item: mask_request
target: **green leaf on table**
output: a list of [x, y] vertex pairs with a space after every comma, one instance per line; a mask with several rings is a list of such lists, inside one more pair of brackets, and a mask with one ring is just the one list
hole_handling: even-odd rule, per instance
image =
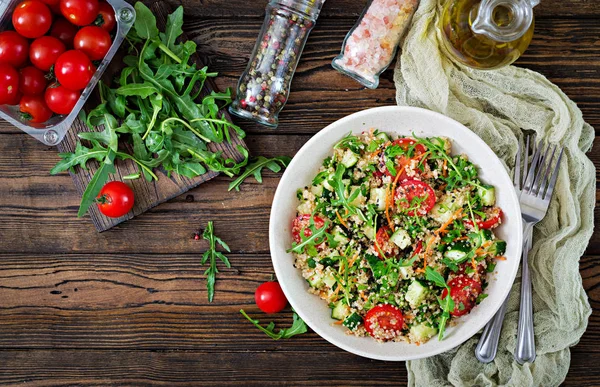
[[271, 158], [267, 158], [260, 156], [248, 164], [242, 174], [229, 185], [228, 191], [235, 189], [239, 192], [239, 187], [248, 177], [253, 176], [258, 183], [262, 183], [262, 172], [263, 168], [269, 168], [272, 172], [277, 173], [284, 167], [284, 168], [288, 166], [292, 158], [285, 156]]
[[158, 36], [159, 32], [156, 23], [156, 19], [151, 10], [141, 2], [137, 1], [135, 5], [136, 19], [134, 25], [135, 30], [138, 36], [143, 39], [152, 39]]
[[99, 168], [96, 172], [83, 193], [80, 206], [78, 213], [78, 217], [82, 217], [93, 203], [108, 179], [109, 174], [115, 173], [116, 169], [114, 163], [116, 153], [109, 149], [107, 156], [101, 164]]
[[88, 126], [93, 127], [104, 125], [104, 130], [101, 132], [82, 132], [77, 135], [82, 139], [93, 141], [97, 141], [105, 145], [116, 153], [118, 149], [118, 136], [116, 132], [118, 125], [117, 119], [107, 111], [106, 104], [101, 104], [88, 114], [87, 120]]
[[86, 147], [78, 142], [74, 151], [75, 152], [61, 153], [58, 156], [62, 159], [54, 166], [50, 172], [51, 175], [55, 175], [59, 173], [70, 169], [79, 164], [82, 169], [87, 169], [86, 165], [87, 161], [92, 160], [100, 161], [106, 158], [108, 153], [107, 149], [103, 147], [96, 141], [92, 141], [92, 147], [90, 148]]
[[175, 11], [168, 16], [166, 26], [165, 32], [160, 34], [161, 40], [169, 49], [173, 50], [176, 39], [181, 36], [183, 32], [182, 28], [183, 24], [183, 7], [179, 6]]
[[203, 238], [209, 242], [209, 248], [203, 255], [202, 264], [209, 262], [209, 267], [205, 272], [207, 279], [207, 284], [208, 298], [209, 302], [212, 302], [214, 297], [214, 287], [216, 280], [216, 274], [219, 272], [217, 268], [217, 259], [219, 259], [225, 264], [227, 268], [231, 267], [229, 260], [223, 253], [217, 251], [216, 248], [217, 243], [221, 245], [227, 252], [230, 252], [229, 246], [218, 237], [214, 235], [214, 226], [212, 221], [209, 221], [206, 228], [203, 233]]
[[116, 90], [116, 94], [124, 96], [139, 96], [143, 98], [146, 98], [154, 94], [160, 93], [159, 92], [156, 87], [152, 84], [148, 82], [145, 82], [141, 84], [135, 83], [128, 84], [120, 87]]
[[177, 165], [176, 172], [180, 175], [190, 178], [196, 177], [206, 173], [206, 169], [198, 162], [187, 162], [182, 164]]
[[268, 336], [274, 340], [285, 339], [290, 338], [296, 335], [302, 334], [307, 332], [307, 327], [303, 320], [294, 312], [293, 315], [293, 322], [291, 327], [286, 329], [279, 329], [279, 332], [275, 333], [275, 325], [272, 321], [266, 328], [260, 325], [260, 321], [250, 318], [242, 308], [240, 312], [244, 317], [260, 330]]

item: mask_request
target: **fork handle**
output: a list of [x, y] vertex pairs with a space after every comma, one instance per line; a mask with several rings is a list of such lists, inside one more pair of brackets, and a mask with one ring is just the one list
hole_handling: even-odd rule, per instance
[[531, 240], [533, 224], [526, 224], [525, 241], [522, 256], [522, 273], [519, 318], [517, 341], [515, 355], [515, 359], [520, 365], [526, 362], [533, 363], [536, 357], [533, 321], [532, 293], [532, 289], [528, 259], [528, 253], [532, 245]]
[[501, 307], [491, 320], [487, 324], [484, 329], [475, 350], [475, 355], [478, 360], [483, 363], [489, 363], [494, 360], [497, 352], [499, 339], [506, 310], [509, 296], [507, 296]]

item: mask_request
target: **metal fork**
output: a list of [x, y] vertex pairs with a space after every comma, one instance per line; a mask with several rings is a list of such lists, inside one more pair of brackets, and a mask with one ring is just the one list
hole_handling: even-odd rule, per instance
[[[545, 217], [557, 179], [564, 148], [561, 148], [554, 168], [552, 168], [552, 161], [559, 146], [554, 146], [550, 153], [551, 145], [546, 145], [545, 151], [541, 140], [537, 145], [528, 135], [525, 149], [521, 152], [520, 142], [516, 158], [513, 182], [520, 201], [524, 230], [522, 257], [522, 268], [521, 299], [515, 360], [520, 364], [535, 361], [535, 345], [533, 327], [532, 293], [528, 262], [528, 252], [532, 246], [532, 236], [533, 226]], [[499, 338], [508, 300], [508, 297], [492, 320], [485, 327], [476, 349], [475, 354], [479, 361], [486, 363], [491, 362], [496, 356]], [[529, 152], [530, 141], [533, 147], [531, 155]], [[521, 158], [522, 152], [524, 157], [523, 164]], [[521, 162], [523, 165], [521, 174]], [[532, 159], [529, 163], [530, 155]]]

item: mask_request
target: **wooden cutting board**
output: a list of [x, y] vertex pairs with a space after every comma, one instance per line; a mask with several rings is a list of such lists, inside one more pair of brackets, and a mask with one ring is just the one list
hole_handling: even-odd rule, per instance
[[[135, 204], [131, 212], [123, 217], [114, 219], [106, 217], [99, 212], [97, 206], [91, 206], [88, 213], [98, 232], [106, 231], [116, 225], [141, 214], [148, 210], [193, 188], [215, 177], [218, 173], [210, 171], [205, 174], [192, 179], [177, 175], [167, 176], [165, 171], [158, 169], [154, 171], [159, 178], [158, 181], [149, 182], [143, 178], [128, 181], [135, 194]], [[237, 149], [237, 144], [247, 148], [244, 142], [231, 130], [232, 143], [211, 144], [207, 145], [212, 152], [221, 151], [224, 156], [232, 158], [239, 162], [244, 159]], [[77, 166], [71, 174], [79, 194], [81, 196], [99, 165], [94, 161], [88, 163], [89, 170], [84, 170]], [[86, 124], [78, 119], [57, 149], [61, 152], [73, 152], [78, 141], [77, 134], [89, 130]], [[156, 17], [159, 29], [163, 30], [166, 23], [167, 16], [171, 11], [169, 5], [162, 1], [157, 1], [149, 6]], [[125, 161], [116, 160], [116, 174], [110, 176], [109, 180], [122, 180], [123, 177], [139, 171], [134, 162], [129, 160]], [[209, 78], [204, 85], [201, 96], [207, 95], [216, 88], [213, 80]], [[102, 79], [109, 79], [115, 73], [115, 68], [109, 68]], [[205, 65], [204, 61], [196, 54], [192, 59], [201, 67]], [[232, 120], [227, 111], [221, 111], [227, 119]], [[91, 97], [88, 108], [95, 106]], [[117, 56], [114, 58], [113, 65], [118, 62]], [[185, 32], [181, 39], [187, 39]], [[101, 131], [102, 127], [95, 130]]]

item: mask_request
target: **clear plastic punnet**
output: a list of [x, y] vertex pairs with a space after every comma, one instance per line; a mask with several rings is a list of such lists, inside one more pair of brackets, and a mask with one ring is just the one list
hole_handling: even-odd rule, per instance
[[[128, 32], [134, 23], [136, 14], [133, 6], [122, 0], [105, 0], [114, 8], [117, 24], [116, 33], [111, 48], [98, 67], [91, 81], [83, 91], [79, 100], [70, 114], [54, 116], [46, 122], [41, 124], [28, 123], [22, 120], [18, 106], [0, 105], [0, 117], [45, 144], [53, 146], [59, 144], [63, 139], [98, 82], [119, 48]], [[11, 21], [13, 10], [22, 0], [0, 0], [0, 31], [11, 29]]]

